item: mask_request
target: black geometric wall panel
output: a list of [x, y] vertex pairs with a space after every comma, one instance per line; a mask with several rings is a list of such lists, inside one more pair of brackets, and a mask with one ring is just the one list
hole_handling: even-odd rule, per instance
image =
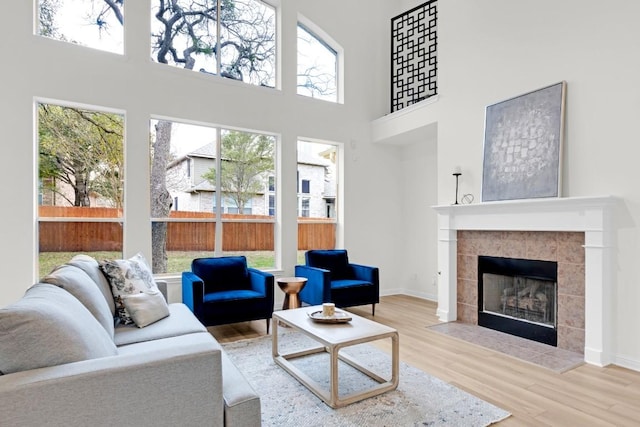
[[397, 111], [401, 109], [437, 94], [437, 17], [436, 0], [431, 0], [391, 19], [391, 36], [392, 40], [391, 51], [391, 112]]

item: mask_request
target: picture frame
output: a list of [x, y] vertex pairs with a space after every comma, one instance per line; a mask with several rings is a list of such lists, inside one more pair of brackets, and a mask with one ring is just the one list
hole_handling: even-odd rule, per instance
[[561, 197], [561, 181], [562, 149], [564, 142], [564, 121], [566, 97], [566, 81], [561, 82], [508, 99], [486, 107], [483, 155], [482, 201], [493, 201], [557, 197]]

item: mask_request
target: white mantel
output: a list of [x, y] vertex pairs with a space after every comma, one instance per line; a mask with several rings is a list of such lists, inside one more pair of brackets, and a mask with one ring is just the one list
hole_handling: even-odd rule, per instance
[[443, 205], [434, 207], [438, 215], [438, 315], [441, 321], [455, 321], [457, 317], [457, 230], [558, 231], [585, 232], [585, 361], [600, 366], [610, 364], [611, 352], [612, 320], [613, 256], [614, 237], [612, 217], [618, 198], [611, 196], [536, 199], [490, 202], [466, 205]]

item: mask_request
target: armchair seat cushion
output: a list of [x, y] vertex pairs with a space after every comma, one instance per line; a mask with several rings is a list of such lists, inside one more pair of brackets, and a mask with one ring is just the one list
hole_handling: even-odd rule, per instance
[[233, 301], [237, 300], [260, 299], [264, 298], [264, 295], [258, 292], [250, 290], [233, 290], [210, 293], [204, 295], [204, 303], [214, 302]]
[[370, 282], [360, 280], [345, 279], [341, 280], [335, 280], [331, 281], [331, 289], [339, 289], [359, 287], [368, 286], [372, 286], [374, 285]]

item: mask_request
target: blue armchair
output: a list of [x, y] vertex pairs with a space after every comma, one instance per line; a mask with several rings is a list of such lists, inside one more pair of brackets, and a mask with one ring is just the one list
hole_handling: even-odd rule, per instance
[[192, 260], [191, 271], [182, 273], [182, 295], [183, 303], [187, 305], [205, 326], [210, 326], [262, 319], [266, 319], [268, 335], [270, 322], [274, 308], [274, 278], [272, 274], [248, 267], [244, 256], [233, 256], [231, 257], [199, 258]]
[[317, 305], [327, 302], [333, 302], [339, 307], [346, 307], [359, 305], [372, 304], [372, 315], [375, 315], [375, 304], [379, 303], [379, 269], [375, 267], [349, 263], [347, 250], [310, 250], [305, 253], [306, 265], [296, 265], [295, 270], [295, 276], [304, 277], [308, 279], [306, 286], [302, 289], [299, 295], [302, 302], [312, 305]]

